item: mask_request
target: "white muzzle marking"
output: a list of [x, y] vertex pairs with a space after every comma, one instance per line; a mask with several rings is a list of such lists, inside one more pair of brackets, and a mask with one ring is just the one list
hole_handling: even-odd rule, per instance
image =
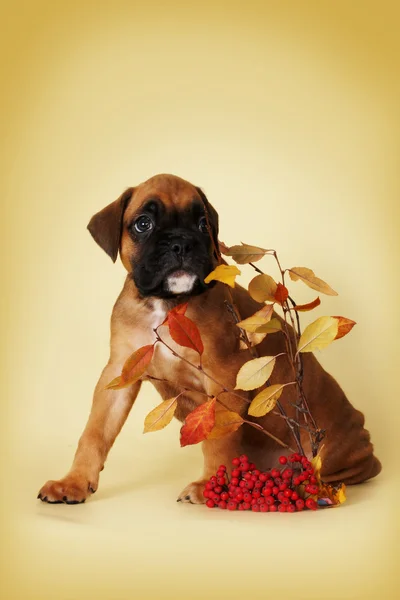
[[185, 271], [178, 271], [170, 275], [169, 275], [166, 282], [168, 291], [174, 294], [178, 294], [187, 293], [191, 292], [196, 281], [197, 277], [196, 275], [184, 272]]

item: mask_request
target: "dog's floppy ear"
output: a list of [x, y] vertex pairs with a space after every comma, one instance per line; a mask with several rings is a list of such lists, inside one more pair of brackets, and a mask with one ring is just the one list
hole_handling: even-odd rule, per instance
[[206, 213], [206, 216], [211, 229], [215, 257], [218, 259], [220, 258], [218, 237], [219, 225], [219, 219], [217, 211], [213, 207], [209, 202], [206, 196], [200, 187], [195, 187], [200, 196], [203, 202]]
[[119, 198], [101, 210], [92, 217], [87, 227], [92, 236], [97, 243], [111, 258], [115, 262], [117, 258], [121, 239], [123, 219], [124, 212], [134, 191], [134, 188], [128, 188]]

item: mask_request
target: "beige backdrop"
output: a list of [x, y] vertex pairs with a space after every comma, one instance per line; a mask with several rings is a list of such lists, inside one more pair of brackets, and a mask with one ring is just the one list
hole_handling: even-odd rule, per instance
[[[398, 521], [394, 488], [399, 408], [398, 388], [399, 196], [399, 16], [395, 2], [176, 2], [76, 3], [17, 1], [2, 9], [3, 91], [1, 96], [2, 176], [2, 367], [5, 387], [2, 397], [2, 515], [6, 534], [2, 535], [2, 585], [6, 598], [38, 599], [227, 598], [395, 598], [394, 553]], [[230, 514], [175, 503], [177, 492], [200, 473], [200, 447], [179, 449], [177, 422], [162, 432], [141, 436], [144, 415], [158, 402], [154, 391], [145, 386], [103, 472], [98, 493], [83, 506], [49, 506], [35, 500], [38, 489], [48, 478], [59, 478], [67, 470], [89, 410], [94, 384], [107, 358], [110, 311], [125, 276], [121, 265], [113, 265], [84, 229], [91, 215], [131, 186], [158, 172], [172, 172], [202, 186], [221, 215], [221, 239], [230, 244], [245, 241], [278, 249], [284, 266], [309, 266], [341, 293], [337, 298], [324, 297], [317, 314], [342, 314], [359, 322], [352, 334], [321, 353], [322, 363], [338, 378], [354, 404], [364, 412], [385, 471], [375, 482], [349, 490], [349, 502], [340, 509], [293, 515]], [[316, 295], [298, 282], [291, 289], [298, 302], [311, 300]]]

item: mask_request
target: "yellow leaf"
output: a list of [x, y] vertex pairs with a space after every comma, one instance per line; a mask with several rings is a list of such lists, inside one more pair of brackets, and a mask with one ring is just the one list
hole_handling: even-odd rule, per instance
[[273, 318], [267, 323], [257, 328], [256, 332], [257, 334], [262, 333], [269, 334], [271, 333], [275, 333], [282, 330], [281, 322], [276, 318]]
[[248, 361], [242, 366], [237, 375], [237, 380], [235, 389], [248, 390], [252, 390], [258, 388], [266, 382], [272, 373], [275, 363], [275, 356], [265, 356]]
[[274, 304], [267, 304], [262, 308], [251, 316], [237, 323], [238, 327], [245, 330], [247, 332], [254, 333], [260, 326], [265, 324], [269, 322], [272, 316], [274, 308]]
[[331, 485], [322, 481], [321, 480], [318, 495], [318, 503], [323, 506], [327, 507], [331, 507], [338, 506], [342, 504], [346, 501], [346, 493], [345, 495], [346, 488], [345, 484], [342, 483], [336, 486]]
[[209, 283], [213, 280], [216, 280], [226, 284], [233, 288], [235, 287], [235, 280], [236, 276], [241, 274], [241, 271], [234, 265], [218, 265], [216, 269], [209, 274], [204, 280], [205, 283]]
[[227, 249], [224, 253], [225, 255], [230, 256], [239, 264], [244, 264], [260, 260], [263, 256], [272, 251], [255, 246], [244, 244], [240, 245], [235, 245]]
[[334, 296], [339, 295], [328, 284], [321, 279], [315, 276], [314, 272], [310, 269], [302, 267], [294, 267], [289, 270], [289, 274], [292, 281], [296, 281], [300, 279], [308, 286], [313, 289], [325, 294]]
[[128, 387], [132, 385], [132, 381], [125, 382], [120, 375], [119, 377], [114, 378], [106, 387], [105, 389], [110, 389], [115, 390], [122, 389]]
[[247, 414], [258, 417], [262, 417], [273, 409], [276, 405], [277, 400], [278, 400], [282, 393], [283, 389], [287, 384], [275, 384], [266, 388], [259, 393], [255, 397], [251, 403]]
[[329, 345], [336, 337], [338, 330], [338, 320], [332, 317], [325, 316], [319, 318], [309, 325], [305, 329], [299, 340], [297, 353], [304, 352], [312, 352], [318, 349], [321, 349]]
[[252, 298], [258, 302], [262, 302], [266, 301], [275, 302], [275, 294], [277, 289], [277, 285], [273, 278], [266, 274], [261, 274], [252, 279], [248, 287], [248, 290]]
[[165, 427], [169, 424], [173, 417], [177, 406], [177, 397], [173, 397], [175, 398], [168, 399], [163, 402], [149, 413], [145, 418], [144, 425], [144, 433], [158, 431]]
[[207, 439], [216, 439], [224, 436], [235, 431], [242, 425], [244, 421], [238, 413], [224, 409], [220, 410], [216, 410], [215, 415], [215, 423], [213, 428], [210, 433], [207, 437]]
[[247, 336], [251, 346], [255, 346], [259, 344], [263, 341], [267, 334], [265, 333], [253, 333], [247, 332]]

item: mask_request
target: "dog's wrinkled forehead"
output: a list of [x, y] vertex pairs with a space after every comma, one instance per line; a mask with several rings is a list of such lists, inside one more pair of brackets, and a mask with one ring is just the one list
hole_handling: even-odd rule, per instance
[[189, 214], [187, 211], [204, 212], [203, 202], [199, 192], [195, 186], [184, 180], [177, 177], [170, 177], [162, 175], [157, 175], [136, 187], [132, 198], [125, 212], [124, 221], [128, 225], [132, 219], [142, 212], [153, 211], [162, 215], [167, 213], [169, 216]]

